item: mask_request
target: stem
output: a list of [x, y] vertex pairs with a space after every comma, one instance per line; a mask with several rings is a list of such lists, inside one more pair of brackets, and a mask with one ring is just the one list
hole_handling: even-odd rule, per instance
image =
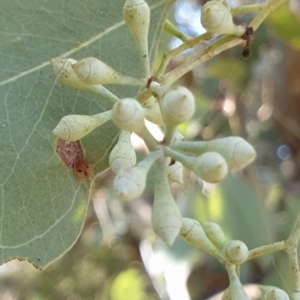
[[300, 214], [298, 214], [297, 220], [291, 233], [287, 240], [285, 242], [286, 247], [286, 251], [288, 255], [290, 264], [290, 268], [292, 284], [293, 292], [293, 299], [295, 300], [299, 300], [300, 298], [300, 276], [298, 260], [297, 251], [297, 246], [299, 241], [300, 235]]
[[230, 288], [231, 299], [234, 300], [251, 300], [247, 295], [244, 290], [239, 278], [236, 272], [236, 269], [234, 265], [230, 264], [225, 264], [226, 270], [227, 270], [230, 283], [229, 290]]
[[137, 167], [141, 167], [147, 170], [147, 172], [149, 171], [152, 166], [159, 158], [163, 157], [163, 152], [162, 148], [160, 149], [158, 149], [155, 151], [150, 152], [145, 158], [136, 165]]
[[[206, 48], [201, 52], [195, 55], [183, 64], [166, 74], [162, 77], [161, 84], [167, 88], [185, 74], [195, 68], [200, 64], [208, 60], [222, 52], [228, 49], [238, 45], [244, 45], [245, 41], [239, 37], [231, 36], [223, 36], [215, 42]], [[270, 0], [264, 4], [263, 8], [256, 16], [248, 26], [256, 30], [259, 26], [269, 14], [281, 5], [289, 0]]]
[[164, 27], [164, 31], [175, 37], [176, 37], [184, 42], [186, 42], [189, 38], [178, 29], [170, 20], [166, 19], [166, 21]]
[[286, 250], [288, 254], [290, 266], [291, 280], [292, 287], [293, 291], [293, 299], [295, 300], [299, 300], [300, 298], [300, 280], [299, 269], [297, 253], [297, 245], [293, 245], [289, 244], [288, 246], [287, 244], [287, 250]]
[[153, 151], [159, 149], [161, 146], [158, 142], [149, 131], [147, 127], [144, 125], [141, 129], [135, 132], [137, 135], [143, 139], [147, 147], [150, 151]]
[[200, 155], [208, 151], [208, 142], [202, 141], [187, 141], [177, 140], [173, 143], [172, 148], [172, 149], [181, 151], [189, 153], [192, 153], [196, 155]]
[[93, 85], [91, 86], [86, 86], [88, 87], [87, 90], [92, 92], [100, 96], [101, 96], [107, 100], [111, 101], [112, 103], [116, 103], [119, 99], [118, 97], [103, 86], [101, 85]]
[[195, 157], [188, 156], [173, 150], [171, 148], [165, 147], [165, 149], [164, 147], [165, 155], [170, 157], [176, 161], [178, 161], [182, 163], [185, 167], [192, 170], [193, 167], [195, 162]]
[[152, 91], [151, 93], [150, 89], [146, 88], [136, 96], [136, 98], [143, 106], [143, 102], [144, 104], [152, 95]]
[[170, 60], [184, 51], [195, 46], [196, 45], [204, 41], [211, 39], [213, 35], [210, 33], [205, 33], [194, 38], [190, 38], [184, 42], [184, 43], [170, 51], [164, 54], [159, 68], [155, 76], [157, 77], [161, 77], [164, 73], [168, 64], [169, 64]]
[[250, 250], [249, 253], [247, 260], [250, 260], [266, 254], [271, 253], [277, 251], [285, 250], [286, 248], [285, 242], [284, 241], [280, 241], [272, 244], [263, 246]]
[[100, 113], [93, 115], [95, 122], [95, 128], [102, 125], [108, 121], [111, 120], [112, 116], [111, 114], [111, 110], [108, 110], [108, 111]]
[[120, 85], [127, 85], [138, 86], [145, 87], [146, 83], [147, 83], [147, 79], [145, 78], [140, 79], [138, 78], [127, 76], [126, 76], [122, 74], [118, 76], [116, 76], [116, 80], [115, 84]]
[[165, 74], [162, 78], [161, 83], [166, 89], [172, 84], [188, 72], [195, 68], [200, 64], [208, 60], [222, 52], [237, 45], [242, 45], [245, 41], [240, 38], [233, 36], [226, 36], [222, 37], [212, 44], [204, 49], [203, 51], [193, 56], [183, 64], [169, 72]]
[[164, 135], [164, 139], [163, 141], [165, 145], [170, 145], [174, 139], [174, 136], [176, 131], [176, 127], [172, 126], [167, 123], [165, 124]]
[[300, 214], [298, 214], [296, 222], [292, 231], [290, 235], [286, 241], [286, 243], [289, 243], [298, 244], [300, 236]]

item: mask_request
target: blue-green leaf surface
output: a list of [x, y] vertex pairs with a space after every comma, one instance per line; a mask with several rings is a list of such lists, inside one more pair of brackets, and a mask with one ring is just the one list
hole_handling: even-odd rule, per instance
[[[72, 0], [36, 0], [30, 1], [2, 0], [0, 11], [0, 188], [0, 262], [15, 258], [27, 259], [39, 268], [43, 268], [70, 248], [76, 240], [84, 223], [88, 198], [89, 184], [77, 181], [72, 171], [67, 171], [55, 152], [55, 139], [50, 133], [62, 117], [69, 114], [93, 114], [110, 109], [112, 104], [98, 96], [64, 86], [57, 82], [48, 59], [61, 56], [79, 59], [89, 56], [96, 56], [119, 71], [134, 76], [139, 76], [141, 70], [134, 42], [125, 25], [122, 16], [122, 7], [125, 0], [88, 0], [84, 1]], [[87, 161], [94, 166], [95, 174], [107, 168], [109, 151], [116, 141], [117, 128], [110, 121], [96, 130], [82, 140]], [[149, 40], [149, 47], [153, 59], [169, 0], [147, 0], [151, 10], [151, 22]], [[119, 97], [135, 96], [137, 90], [131, 87], [107, 87]]]

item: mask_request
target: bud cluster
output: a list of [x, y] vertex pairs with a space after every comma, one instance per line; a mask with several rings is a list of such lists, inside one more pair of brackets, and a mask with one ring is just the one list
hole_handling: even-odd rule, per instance
[[[116, 194], [122, 201], [131, 201], [141, 196], [145, 189], [149, 170], [154, 167], [155, 182], [151, 221], [153, 230], [167, 245], [171, 246], [177, 237], [215, 257], [226, 268], [230, 284], [221, 299], [250, 300], [244, 290], [239, 277], [239, 266], [258, 253], [257, 249], [249, 252], [247, 245], [239, 240], [227, 240], [221, 226], [212, 222], [199, 222], [193, 219], [183, 217], [171, 192], [171, 183], [183, 184], [183, 167], [188, 169], [204, 182], [214, 184], [224, 179], [230, 171], [243, 169], [254, 160], [256, 154], [254, 148], [242, 138], [234, 136], [207, 141], [185, 141], [177, 127], [192, 118], [196, 107], [194, 96], [187, 88], [180, 86], [169, 89], [169, 85], [174, 81], [167, 77], [168, 73], [161, 77], [165, 66], [159, 69], [154, 78], [149, 62], [148, 35], [150, 20], [150, 8], [145, 0], [125, 0], [122, 12], [124, 21], [135, 43], [141, 66], [141, 76], [133, 77], [121, 73], [96, 57], [87, 57], [77, 60], [70, 58], [58, 58], [50, 60], [55, 74], [59, 82], [69, 87], [94, 93], [112, 102], [112, 107], [106, 111], [90, 115], [73, 114], [62, 117], [52, 132], [57, 138], [57, 146], [63, 145], [63, 151], [56, 151], [68, 169], [72, 169], [78, 178], [84, 174], [84, 180], [90, 173], [89, 164], [82, 159], [83, 153], [80, 140], [105, 123], [111, 120], [120, 130], [118, 140], [109, 154], [109, 166], [115, 174], [113, 185]], [[209, 34], [223, 34], [239, 36], [247, 42], [242, 56], [249, 54], [249, 46], [253, 41], [254, 31], [251, 26], [234, 24], [231, 10], [224, 0], [211, 0], [202, 5], [201, 23]], [[136, 96], [126, 95], [121, 100], [103, 85], [120, 85], [142, 87], [143, 91]], [[289, 300], [288, 293], [276, 287], [261, 286], [261, 299], [266, 300], [272, 299]], [[134, 133], [144, 140], [149, 152], [143, 160], [137, 162], [136, 152], [131, 142], [131, 133]], [[162, 141], [157, 141], [145, 125], [146, 119], [164, 128], [164, 137]], [[71, 145], [79, 145], [80, 151], [71, 160], [66, 158]], [[252, 8], [259, 6], [253, 4]]]
[[[148, 4], [143, 0], [126, 0], [123, 9], [124, 20], [136, 44], [140, 58], [143, 73], [140, 79], [121, 74], [97, 58], [88, 57], [78, 61], [71, 59], [55, 59], [51, 60], [55, 74], [60, 82], [71, 87], [101, 93], [110, 98], [114, 103], [111, 110], [90, 116], [84, 115], [72, 115], [64, 116], [52, 132], [57, 137], [67, 142], [71, 142], [82, 139], [93, 130], [110, 120], [120, 129], [119, 139], [109, 155], [109, 165], [116, 174], [113, 185], [116, 193], [121, 200], [130, 201], [139, 197], [144, 192], [148, 171], [155, 165], [155, 177], [154, 198], [151, 218], [153, 229], [158, 236], [170, 246], [178, 235], [184, 240], [216, 257], [222, 263], [233, 266], [240, 265], [248, 258], [248, 250], [245, 244], [240, 241], [226, 241], [223, 231], [217, 224], [209, 222], [200, 223], [192, 219], [182, 217], [171, 193], [170, 183], [175, 182], [179, 184], [183, 183], [182, 170], [183, 166], [192, 171], [205, 182], [216, 183], [223, 179], [229, 171], [244, 168], [255, 158], [255, 150], [246, 141], [239, 137], [231, 137], [205, 142], [195, 142], [183, 141], [183, 137], [177, 127], [187, 121], [193, 116], [195, 109], [195, 100], [193, 94], [186, 88], [181, 86], [168, 90], [157, 81], [152, 80], [150, 70], [148, 50], [148, 33], [150, 18], [150, 10]], [[130, 85], [145, 86], [153, 96], [143, 103], [134, 98], [130, 97], [119, 99], [103, 87], [106, 84]], [[130, 140], [130, 136], [132, 132], [142, 137], [150, 153], [142, 160], [136, 163], [136, 154]], [[156, 140], [145, 125], [145, 118], [153, 120], [158, 124], [164, 126], [164, 139], [160, 142]], [[232, 30], [240, 30], [233, 23], [224, 28], [223, 33], [231, 34]], [[223, 9], [221, 2], [210, 1], [210, 5], [219, 6], [218, 10]], [[203, 14], [202, 22], [207, 25], [211, 20]], [[226, 11], [222, 13], [224, 19], [233, 21]], [[211, 8], [205, 8], [205, 4], [204, 9], [208, 15]]]

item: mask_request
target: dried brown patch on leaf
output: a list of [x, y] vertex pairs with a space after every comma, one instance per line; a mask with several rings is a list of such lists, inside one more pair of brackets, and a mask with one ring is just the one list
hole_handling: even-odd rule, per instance
[[92, 165], [85, 161], [85, 155], [80, 140], [69, 142], [67, 142], [59, 138], [56, 142], [56, 153], [59, 157], [65, 166], [68, 170], [72, 170], [75, 176], [81, 181], [86, 181], [86, 179], [93, 179], [93, 170]]

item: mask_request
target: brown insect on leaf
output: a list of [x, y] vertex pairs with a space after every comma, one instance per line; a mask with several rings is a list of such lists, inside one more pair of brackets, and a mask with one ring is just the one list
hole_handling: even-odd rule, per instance
[[87, 179], [93, 179], [93, 169], [91, 164], [89, 164], [85, 161], [85, 157], [83, 149], [80, 140], [69, 142], [67, 142], [59, 138], [58, 138], [56, 142], [56, 153], [59, 157], [65, 166], [68, 170], [72, 170], [74, 174], [80, 181], [84, 181]]

